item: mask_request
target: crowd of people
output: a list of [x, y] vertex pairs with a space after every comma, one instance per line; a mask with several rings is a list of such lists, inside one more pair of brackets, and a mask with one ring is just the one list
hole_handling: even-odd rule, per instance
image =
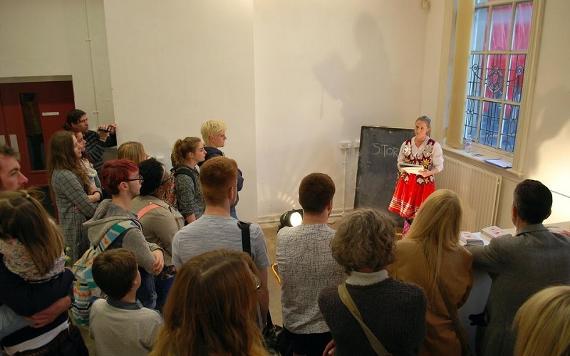
[[[223, 155], [227, 128], [223, 121], [209, 120], [202, 125], [201, 137], [183, 137], [174, 143], [171, 156], [172, 170], [148, 155], [140, 142], [125, 142], [118, 148], [118, 159], [102, 162], [104, 148], [116, 144], [116, 125], [107, 125], [89, 131], [87, 114], [79, 109], [69, 113], [65, 128], [52, 136], [47, 157], [49, 185], [58, 213], [51, 218], [34, 191], [24, 190], [27, 181], [11, 148], [0, 145], [0, 352], [9, 355], [88, 355], [84, 337], [93, 338], [97, 355], [267, 355], [269, 351], [263, 332], [270, 321], [268, 280], [270, 264], [264, 233], [258, 224], [238, 221], [236, 207], [244, 179], [236, 161]], [[425, 170], [415, 178], [399, 182], [390, 209], [396, 209], [409, 218], [405, 237], [398, 240], [392, 217], [373, 209], [357, 209], [344, 215], [333, 227], [329, 223], [335, 191], [333, 179], [324, 173], [311, 173], [301, 180], [298, 193], [304, 217], [301, 226], [281, 228], [276, 239], [276, 271], [281, 282], [282, 329], [277, 349], [284, 355], [467, 355], [472, 353], [457, 313], [471, 293], [474, 269], [490, 272], [492, 283], [477, 353], [483, 355], [567, 355], [570, 351], [570, 239], [546, 228], [542, 223], [551, 214], [552, 194], [541, 182], [527, 179], [516, 185], [511, 212], [516, 235], [492, 240], [488, 246], [461, 246], [459, 238], [463, 211], [456, 193], [445, 189], [434, 190], [433, 176], [443, 168], [435, 141], [428, 138], [429, 118], [416, 119], [416, 139], [404, 142], [402, 150], [424, 155]], [[410, 198], [408, 189], [417, 189], [422, 184], [420, 198]]]

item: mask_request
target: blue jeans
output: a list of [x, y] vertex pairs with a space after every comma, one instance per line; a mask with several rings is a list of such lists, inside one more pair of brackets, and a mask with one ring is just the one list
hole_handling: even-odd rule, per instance
[[151, 309], [155, 309], [157, 301], [157, 296], [155, 284], [155, 277], [150, 273], [146, 272], [143, 268], [138, 268], [141, 276], [141, 284], [136, 294], [137, 299], [141, 302], [144, 307]]
[[163, 278], [155, 277], [155, 285], [157, 296], [156, 309], [161, 311], [165, 303], [169, 292], [174, 282], [175, 277], [173, 276], [169, 278]]
[[5, 305], [0, 305], [0, 341], [6, 336], [11, 334], [16, 331], [30, 325], [25, 318], [21, 316], [16, 314], [12, 309]]

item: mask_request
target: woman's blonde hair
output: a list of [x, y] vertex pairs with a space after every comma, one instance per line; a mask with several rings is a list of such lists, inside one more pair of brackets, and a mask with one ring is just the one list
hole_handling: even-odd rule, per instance
[[204, 141], [206, 145], [210, 145], [210, 137], [220, 133], [226, 131], [227, 127], [224, 121], [220, 120], [206, 120], [201, 126], [201, 134]]
[[202, 141], [199, 137], [187, 137], [183, 139], [178, 139], [175, 143], [171, 155], [171, 162], [173, 167], [175, 168], [179, 166], [184, 165], [185, 160], [189, 153], [195, 153], [199, 146]]
[[51, 221], [48, 214], [38, 200], [30, 195], [28, 191], [21, 190], [19, 191], [8, 191], [0, 192], [0, 239], [4, 239], [15, 238], [24, 245], [33, 262], [41, 274], [46, 274], [52, 269], [56, 260], [61, 257], [64, 251], [64, 246], [62, 233], [58, 228], [55, 223]]
[[570, 286], [556, 286], [541, 290], [528, 299], [519, 309], [516, 314], [514, 321], [514, 327], [517, 334], [515, 349], [515, 355], [520, 356], [533, 356], [537, 355], [560, 356], [565, 356], [570, 355]]
[[75, 137], [74, 132], [61, 130], [53, 134], [50, 140], [49, 148], [47, 159], [48, 175], [48, 179], [51, 183], [51, 178], [55, 170], [69, 170], [77, 176], [83, 184], [83, 188], [87, 191], [89, 184], [89, 179], [85, 167], [81, 162], [80, 158], [76, 157], [75, 153], [73, 140]]
[[118, 159], [127, 159], [132, 161], [137, 165], [141, 162], [147, 159], [147, 155], [143, 146], [142, 143], [134, 141], [129, 141], [120, 145], [117, 152]]
[[424, 201], [417, 214], [406, 237], [412, 240], [417, 240], [420, 244], [422, 248], [427, 262], [428, 282], [431, 288], [427, 290], [433, 291], [438, 290], [436, 285], [440, 270], [442, 259], [442, 253], [444, 249], [456, 249], [459, 243], [459, 237], [462, 214], [462, 210], [460, 201], [456, 193], [447, 189], [439, 189], [433, 193]]
[[246, 253], [226, 250], [216, 250], [199, 255], [186, 262], [178, 272], [173, 286], [169, 293], [163, 314], [164, 321], [151, 355], [158, 356], [170, 355], [181, 356], [195, 356], [216, 354], [221, 355], [266, 355], [257, 323], [257, 294], [254, 274], [257, 270], [250, 257]]

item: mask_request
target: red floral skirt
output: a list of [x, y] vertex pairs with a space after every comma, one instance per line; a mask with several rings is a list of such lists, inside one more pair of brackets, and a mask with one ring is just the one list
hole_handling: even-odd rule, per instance
[[433, 192], [435, 191], [435, 186], [434, 182], [424, 183], [426, 184], [420, 184], [416, 182], [416, 175], [412, 174], [408, 174], [407, 183], [404, 179], [404, 175], [401, 175], [398, 179], [396, 187], [391, 201], [389, 205], [388, 209], [406, 219], [413, 219], [416, 213], [425, 199]]

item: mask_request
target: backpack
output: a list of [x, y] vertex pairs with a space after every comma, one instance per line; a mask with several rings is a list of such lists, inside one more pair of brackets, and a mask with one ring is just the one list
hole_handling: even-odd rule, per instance
[[114, 224], [105, 234], [96, 246], [91, 246], [83, 255], [80, 259], [76, 261], [72, 268], [75, 278], [73, 285], [73, 302], [71, 308], [71, 318], [76, 325], [85, 326], [89, 326], [89, 314], [92, 303], [97, 299], [103, 296], [103, 294], [94, 281], [92, 273], [92, 267], [94, 259], [101, 253], [107, 249], [117, 238], [133, 228], [140, 228], [133, 220], [125, 220]]
[[184, 175], [189, 176], [191, 179], [195, 187], [197, 184], [197, 182], [194, 174], [191, 169], [185, 166], [180, 166], [176, 168], [171, 169], [175, 177], [181, 174]]

